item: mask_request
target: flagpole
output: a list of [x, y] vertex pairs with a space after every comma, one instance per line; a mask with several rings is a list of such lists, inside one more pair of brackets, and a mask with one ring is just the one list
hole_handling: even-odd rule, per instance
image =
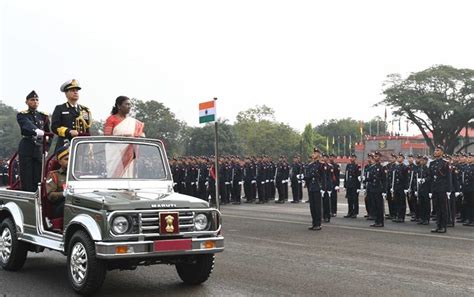
[[[215, 171], [215, 177], [216, 175], [215, 182], [216, 203], [216, 207], [219, 211], [220, 208], [219, 199], [219, 166], [218, 159], [219, 161], [218, 150], [218, 122], [216, 117], [215, 122], [215, 146], [214, 144], [215, 150], [215, 165], [214, 163]], [[217, 98], [216, 97], [212, 99], [216, 102]]]

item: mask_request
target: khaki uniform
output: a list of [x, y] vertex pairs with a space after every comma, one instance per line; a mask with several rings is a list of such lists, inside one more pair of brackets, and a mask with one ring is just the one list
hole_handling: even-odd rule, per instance
[[66, 173], [61, 167], [61, 169], [49, 172], [46, 182], [46, 187], [48, 200], [52, 201], [53, 207], [53, 217], [55, 218], [63, 216], [64, 208], [64, 203], [63, 188], [66, 182]]

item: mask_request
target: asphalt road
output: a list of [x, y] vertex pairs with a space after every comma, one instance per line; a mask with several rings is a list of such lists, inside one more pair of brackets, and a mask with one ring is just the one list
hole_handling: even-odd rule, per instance
[[[257, 205], [253, 204], [229, 205], [222, 208], [224, 219], [225, 253], [218, 254], [214, 271], [210, 279], [203, 286], [189, 287], [181, 283], [173, 266], [140, 267], [134, 271], [110, 271], [99, 296], [474, 296], [474, 228], [459, 226], [449, 228], [447, 234], [433, 234], [428, 231], [434, 226], [422, 226], [408, 222], [401, 224], [386, 222], [385, 228], [375, 229], [368, 227], [371, 222], [361, 218], [345, 219], [341, 217], [347, 209], [340, 198], [338, 217], [323, 225], [323, 231], [307, 231], [310, 220], [308, 204], [273, 204]], [[47, 252], [39, 254], [30, 254], [22, 271], [13, 273], [0, 270], [0, 294], [8, 296], [75, 296], [69, 286], [66, 274], [66, 258], [55, 252]]]

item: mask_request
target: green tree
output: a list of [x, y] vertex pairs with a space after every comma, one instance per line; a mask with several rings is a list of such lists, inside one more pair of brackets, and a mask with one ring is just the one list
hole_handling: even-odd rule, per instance
[[[342, 119], [333, 119], [324, 121], [323, 123], [315, 127], [314, 131], [324, 137], [324, 141], [321, 145], [320, 143], [318, 147], [324, 151], [326, 150], [326, 137], [329, 144], [329, 148], [330, 152], [334, 151], [337, 152], [338, 145], [340, 147], [341, 153], [344, 152], [344, 144], [343, 139], [345, 135], [346, 139], [346, 146], [345, 148], [346, 154], [354, 149], [354, 144], [361, 141], [360, 126], [360, 121], [355, 120], [351, 118], [346, 118]], [[364, 131], [364, 135], [365, 134], [369, 133]], [[332, 143], [334, 138], [334, 144]]]
[[145, 124], [145, 133], [147, 137], [159, 139], [163, 141], [167, 150], [168, 155], [172, 156], [180, 151], [179, 147], [183, 140], [181, 137], [181, 132], [185, 126], [185, 124], [178, 120], [168, 107], [161, 103], [153, 100], [149, 101], [143, 101], [136, 98], [132, 99], [133, 105], [133, 111], [135, 115], [135, 118], [141, 121]]
[[2, 144], [0, 147], [0, 158], [10, 158], [17, 149], [20, 139], [21, 139], [20, 130], [16, 120], [17, 111], [13, 108], [7, 105], [0, 101], [0, 143]]
[[[206, 156], [214, 155], [215, 151], [214, 147], [215, 141], [215, 128], [214, 123], [209, 123], [202, 127], [195, 127], [189, 128], [189, 138], [185, 152], [186, 155], [208, 155]], [[226, 155], [230, 154], [234, 155], [242, 155], [243, 151], [238, 137], [233, 126], [227, 123], [227, 120], [219, 119], [218, 124], [219, 146], [219, 155]]]
[[275, 158], [281, 155], [292, 155], [299, 152], [300, 146], [300, 134], [288, 125], [283, 123], [276, 122], [273, 109], [264, 105], [239, 112], [235, 125], [236, 132], [241, 140], [244, 154], [253, 155], [267, 154]]
[[457, 69], [451, 66], [439, 65], [410, 75], [405, 80], [398, 74], [389, 75], [383, 91], [385, 99], [378, 103], [392, 107], [394, 116], [405, 116], [418, 127], [423, 135], [428, 146], [433, 150], [437, 144], [444, 146], [447, 153], [452, 153], [459, 144], [461, 130], [468, 125], [469, 121], [474, 118], [474, 69]]

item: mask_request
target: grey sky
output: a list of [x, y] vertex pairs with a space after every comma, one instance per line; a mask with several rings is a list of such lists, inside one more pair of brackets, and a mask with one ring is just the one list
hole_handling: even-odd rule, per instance
[[447, 64], [457, 67], [474, 68], [474, 47], [472, 14], [474, 10], [473, 1], [257, 1], [66, 1], [2, 0], [1, 5], [1, 59], [0, 100], [19, 109], [25, 109], [24, 98], [33, 88], [40, 95], [40, 110], [51, 112], [55, 105], [66, 100], [58, 88], [66, 79], [77, 78], [82, 86], [80, 103], [90, 107], [95, 119], [105, 119], [118, 95], [163, 102], [181, 119], [194, 126], [198, 126], [198, 103], [218, 97], [217, 116], [234, 120], [237, 112], [263, 103], [274, 108], [278, 119], [302, 131], [306, 123], [319, 124], [325, 119], [350, 117], [361, 120], [383, 115], [383, 108], [371, 108], [373, 104], [381, 100], [382, 83], [387, 74], [395, 72], [405, 74], [422, 70], [436, 64]]

